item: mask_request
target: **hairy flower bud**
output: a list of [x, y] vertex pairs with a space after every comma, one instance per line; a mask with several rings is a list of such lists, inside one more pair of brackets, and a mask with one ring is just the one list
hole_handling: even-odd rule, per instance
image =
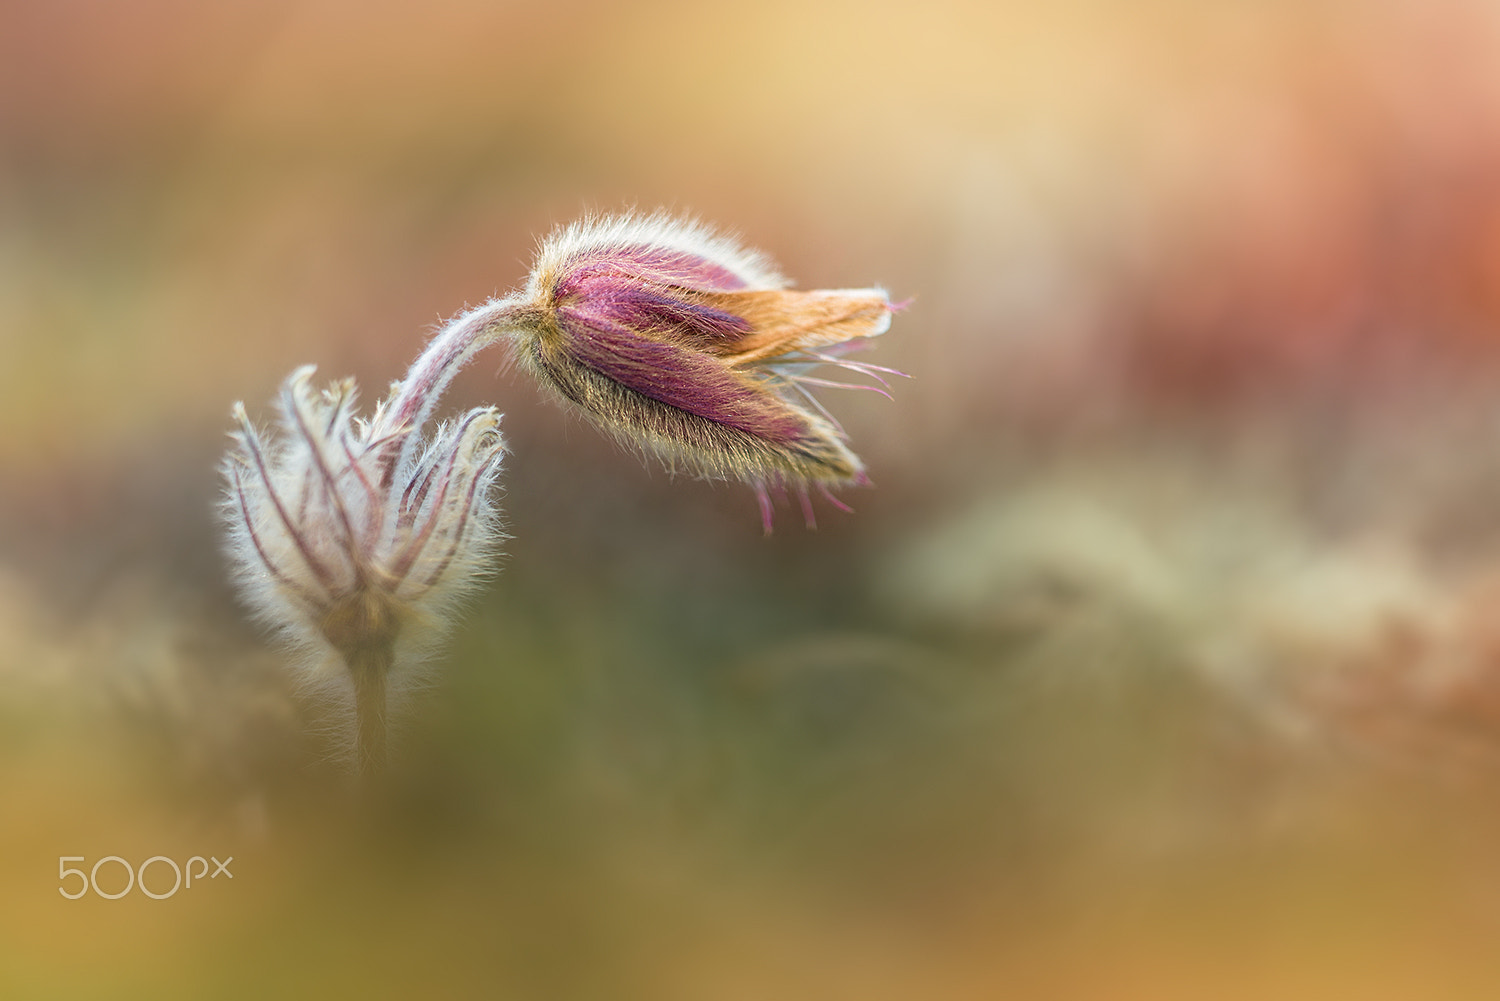
[[[379, 769], [384, 753], [387, 683], [404, 681], [446, 630], [455, 605], [486, 572], [501, 534], [492, 494], [504, 451], [497, 410], [479, 407], [422, 441], [418, 427], [399, 415], [403, 384], [393, 387], [392, 399], [367, 422], [354, 417], [355, 385], [348, 378], [319, 393], [311, 387], [312, 366], [299, 369], [285, 383], [279, 400], [281, 436], [267, 439], [255, 430], [240, 403], [233, 408], [239, 428], [223, 469], [230, 488], [225, 508], [232, 568], [246, 603], [290, 644], [303, 650], [308, 682], [352, 685], [358, 729], [355, 742], [361, 769]], [[329, 651], [339, 654], [347, 673], [321, 671]]]
[[849, 385], [812, 377], [810, 370], [831, 363], [876, 379], [892, 370], [846, 360], [842, 355], [888, 329], [892, 306], [884, 290], [794, 291], [763, 256], [696, 224], [660, 215], [587, 220], [553, 233], [542, 245], [527, 288], [516, 301], [516, 323], [508, 328], [519, 343], [518, 357], [538, 379], [615, 437], [655, 452], [672, 470], [680, 467], [710, 478], [737, 478], [757, 488], [767, 531], [771, 521], [770, 491], [791, 488], [800, 495], [810, 523], [807, 487], [816, 486], [836, 504], [827, 488], [868, 483], [862, 463], [847, 446], [844, 431], [812, 395], [809, 387]]

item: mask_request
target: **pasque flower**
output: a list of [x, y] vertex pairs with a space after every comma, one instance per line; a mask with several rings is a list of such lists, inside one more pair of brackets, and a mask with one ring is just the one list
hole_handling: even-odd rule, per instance
[[[492, 337], [494, 311], [476, 310], [457, 321], [428, 350], [367, 421], [355, 416], [356, 390], [351, 378], [315, 390], [310, 366], [299, 369], [284, 384], [279, 399], [280, 435], [261, 435], [238, 402], [232, 411], [239, 426], [223, 469], [230, 488], [225, 505], [231, 564], [242, 593], [253, 610], [299, 652], [308, 683], [353, 688], [356, 760], [361, 770], [378, 770], [384, 762], [388, 687], [408, 680], [447, 629], [456, 605], [487, 572], [501, 535], [493, 491], [505, 449], [495, 408], [477, 408], [424, 438], [420, 431], [444, 386], [467, 356]], [[345, 670], [328, 669], [334, 653]], [[451, 350], [457, 340], [468, 345], [464, 351]]]
[[[766, 529], [771, 530], [771, 493], [794, 490], [811, 524], [810, 487], [841, 507], [830, 488], [869, 482], [841, 427], [811, 393], [812, 387], [852, 385], [881, 392], [890, 370], [844, 357], [888, 328], [893, 307], [882, 289], [795, 292], [764, 257], [696, 223], [659, 214], [585, 220], [547, 238], [524, 290], [471, 310], [444, 326], [369, 419], [358, 418], [352, 379], [316, 391], [310, 366], [297, 370], [281, 389], [279, 434], [261, 435], [236, 403], [234, 442], [223, 468], [229, 487], [225, 508], [232, 568], [248, 605], [301, 654], [307, 680], [338, 685], [354, 702], [356, 760], [363, 770], [378, 769], [384, 760], [388, 690], [409, 679], [445, 632], [458, 601], [488, 572], [500, 535], [493, 492], [504, 450], [495, 408], [478, 408], [424, 436], [423, 430], [448, 382], [476, 352], [508, 336], [522, 364], [551, 390], [615, 436], [700, 476], [741, 479], [756, 488]], [[881, 385], [837, 383], [811, 374], [828, 363], [868, 377]]]
[[771, 522], [770, 492], [790, 488], [799, 494], [809, 522], [813, 520], [807, 490], [815, 485], [838, 507], [828, 488], [869, 483], [862, 464], [847, 445], [844, 431], [811, 393], [811, 387], [849, 385], [812, 376], [811, 370], [830, 363], [876, 379], [893, 370], [849, 360], [844, 355], [887, 329], [893, 307], [883, 289], [795, 291], [764, 256], [693, 222], [658, 214], [587, 220], [554, 232], [542, 245], [525, 291], [514, 300], [514, 321], [506, 326], [518, 343], [520, 360], [538, 379], [606, 431], [657, 454], [670, 466], [713, 478], [739, 478], [756, 488], [767, 532]]

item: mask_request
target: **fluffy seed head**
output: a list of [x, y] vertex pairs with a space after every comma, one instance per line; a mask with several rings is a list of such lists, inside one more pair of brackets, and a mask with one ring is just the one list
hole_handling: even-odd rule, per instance
[[485, 575], [501, 535], [493, 491], [505, 449], [494, 408], [477, 408], [423, 440], [413, 424], [393, 417], [393, 407], [382, 406], [368, 422], [354, 416], [355, 384], [347, 378], [319, 392], [311, 384], [311, 366], [299, 369], [285, 382], [278, 401], [280, 434], [263, 436], [252, 426], [241, 403], [232, 411], [239, 426], [222, 470], [230, 486], [224, 509], [232, 570], [244, 598], [260, 618], [307, 654], [303, 665], [316, 669], [331, 647], [349, 665], [367, 659], [372, 650], [394, 651], [395, 671], [413, 668], [446, 630], [456, 603]]

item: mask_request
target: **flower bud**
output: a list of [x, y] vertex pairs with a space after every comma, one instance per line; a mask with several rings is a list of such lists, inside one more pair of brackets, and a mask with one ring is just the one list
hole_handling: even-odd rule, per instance
[[[311, 385], [311, 365], [289, 377], [280, 396], [281, 435], [261, 436], [238, 403], [233, 412], [239, 427], [223, 467], [229, 490], [224, 506], [230, 563], [243, 597], [261, 619], [304, 655], [299, 662], [312, 686], [351, 687], [356, 715], [355, 753], [361, 771], [378, 771], [383, 761], [388, 683], [403, 684], [447, 629], [457, 604], [487, 573], [501, 534], [493, 493], [504, 451], [497, 410], [480, 407], [426, 437], [391, 406], [379, 407], [369, 422], [354, 417], [355, 385], [348, 378], [319, 393]], [[347, 671], [326, 671], [327, 653], [337, 653]], [[400, 403], [402, 384], [396, 384], [391, 403]]]
[[510, 332], [518, 341], [521, 362], [545, 385], [617, 438], [656, 453], [671, 470], [682, 468], [708, 478], [737, 478], [757, 488], [767, 531], [770, 526], [769, 490], [795, 489], [811, 522], [807, 488], [816, 485], [836, 506], [828, 487], [868, 484], [862, 463], [847, 446], [845, 433], [809, 391], [812, 386], [851, 386], [812, 377], [811, 369], [831, 363], [878, 380], [891, 370], [847, 360], [842, 355], [888, 329], [892, 306], [884, 290], [795, 291], [763, 256], [699, 225], [658, 214], [587, 220], [555, 232], [543, 243]]

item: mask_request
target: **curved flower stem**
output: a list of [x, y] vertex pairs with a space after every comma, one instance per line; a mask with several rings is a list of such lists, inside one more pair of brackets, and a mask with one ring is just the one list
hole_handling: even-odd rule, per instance
[[[385, 452], [380, 486], [389, 487], [400, 472], [410, 469], [416, 458], [422, 439], [419, 433], [450, 381], [476, 353], [499, 340], [505, 330], [525, 314], [526, 304], [522, 298], [514, 297], [493, 300], [458, 316], [441, 329], [410, 367], [406, 376], [397, 386], [387, 405], [379, 412], [370, 431], [370, 439], [388, 438], [400, 441], [399, 450]], [[387, 532], [394, 532], [402, 501], [400, 492], [392, 492], [382, 520]]]
[[[472, 356], [498, 339], [503, 328], [519, 314], [521, 300], [513, 297], [491, 301], [462, 314], [451, 321], [432, 339], [422, 353], [413, 363], [381, 418], [391, 429], [404, 427], [418, 429], [424, 424], [447, 385]], [[402, 453], [415, 445], [415, 438], [408, 438]]]

